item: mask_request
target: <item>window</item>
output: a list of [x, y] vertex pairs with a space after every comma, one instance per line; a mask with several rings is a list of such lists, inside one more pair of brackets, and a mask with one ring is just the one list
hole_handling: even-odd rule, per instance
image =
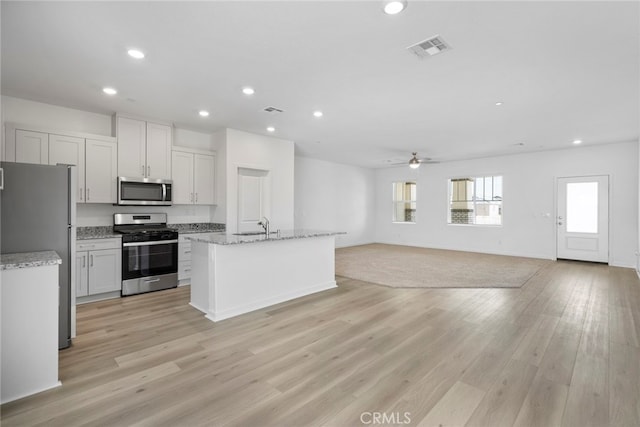
[[416, 182], [395, 182], [393, 185], [393, 222], [415, 223], [416, 207]]
[[484, 177], [474, 177], [451, 179], [449, 181], [449, 214], [448, 223], [453, 224], [502, 225], [502, 202], [503, 198], [502, 183], [502, 176], [486, 176]]

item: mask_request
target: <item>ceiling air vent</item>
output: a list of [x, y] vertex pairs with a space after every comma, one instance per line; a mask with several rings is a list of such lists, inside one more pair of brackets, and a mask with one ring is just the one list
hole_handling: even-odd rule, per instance
[[276, 108], [272, 106], [267, 106], [269, 107], [264, 108], [264, 111], [271, 113], [282, 113], [283, 111], [283, 110]]
[[417, 55], [418, 57], [423, 58], [436, 55], [444, 51], [450, 50], [452, 48], [438, 35], [435, 36], [423, 41], [409, 47], [407, 49]]

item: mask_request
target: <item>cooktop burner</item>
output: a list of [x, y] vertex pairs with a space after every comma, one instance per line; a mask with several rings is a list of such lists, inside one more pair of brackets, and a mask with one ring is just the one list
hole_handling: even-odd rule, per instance
[[118, 233], [123, 234], [123, 243], [137, 241], [175, 240], [179, 237], [176, 229], [168, 228], [166, 224], [167, 218], [166, 214], [114, 214], [114, 225], [113, 230]]

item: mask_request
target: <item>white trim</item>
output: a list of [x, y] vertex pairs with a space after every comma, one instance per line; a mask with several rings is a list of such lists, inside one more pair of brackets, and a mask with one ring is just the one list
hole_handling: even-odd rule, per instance
[[1, 400], [0, 404], [4, 404], [30, 396], [34, 394], [44, 392], [44, 391], [59, 387], [62, 385], [62, 381], [57, 381], [55, 384], [31, 390], [27, 392], [17, 395], [9, 397], [7, 400]]

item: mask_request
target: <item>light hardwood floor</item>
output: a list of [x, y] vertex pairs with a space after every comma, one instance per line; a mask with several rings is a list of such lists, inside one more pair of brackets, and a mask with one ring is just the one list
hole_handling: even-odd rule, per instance
[[214, 324], [188, 305], [189, 287], [78, 306], [78, 335], [72, 348], [59, 353], [62, 387], [2, 406], [2, 426], [67, 426], [84, 425], [107, 426], [219, 426], [328, 426], [375, 425], [374, 421], [417, 426], [640, 426], [640, 282], [633, 270], [584, 263], [556, 262], [543, 269], [520, 289], [393, 289], [338, 277], [338, 288]]

